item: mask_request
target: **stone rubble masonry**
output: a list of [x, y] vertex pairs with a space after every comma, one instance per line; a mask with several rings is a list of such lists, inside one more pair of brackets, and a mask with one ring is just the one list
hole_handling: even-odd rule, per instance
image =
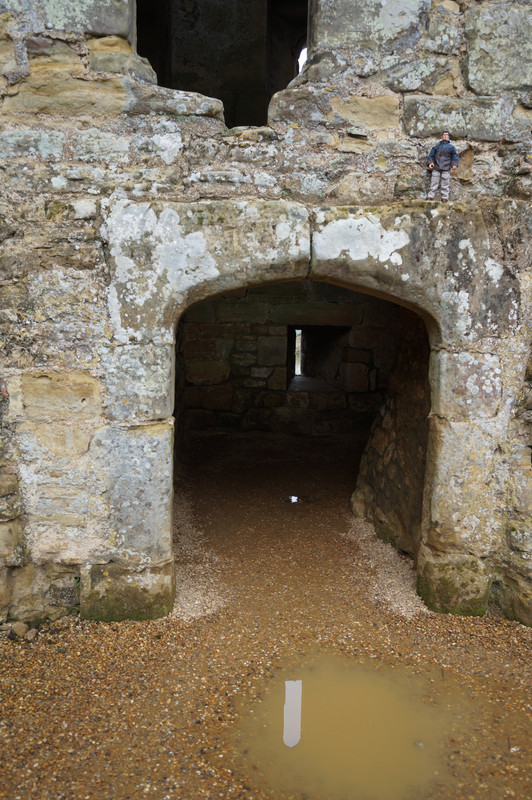
[[[322, 283], [286, 282], [218, 296], [193, 307], [183, 315], [180, 324], [178, 355], [182, 362], [186, 381], [184, 392], [184, 429], [248, 430], [285, 431], [318, 434], [326, 433], [349, 434], [363, 427], [381, 404], [395, 352], [397, 308], [384, 301]], [[295, 367], [288, 368], [290, 346], [295, 349], [295, 327], [304, 327], [308, 351], [318, 352], [317, 357], [307, 352], [305, 375], [315, 380], [299, 386], [291, 383]]]
[[[311, 5], [309, 60], [301, 74], [271, 100], [268, 126], [225, 129], [220, 100], [156, 86], [150, 67], [135, 50], [134, 0], [0, 0], [0, 321], [2, 370], [0, 376], [0, 619], [38, 620], [80, 610], [85, 616], [111, 618], [158, 616], [170, 608], [175, 587], [170, 549], [174, 392], [184, 392], [183, 364], [174, 357], [179, 318], [215, 295], [281, 282], [327, 282], [404, 306], [424, 320], [430, 343], [430, 405], [426, 445], [422, 506], [406, 500], [421, 492], [420, 477], [397, 474], [409, 440], [398, 437], [406, 388], [394, 384], [374, 427], [357, 493], [357, 509], [377, 515], [382, 534], [411, 549], [416, 560], [419, 591], [432, 609], [481, 614], [492, 597], [508, 616], [530, 623], [532, 380], [531, 176], [530, 123], [532, 113], [529, 4], [525, 0], [479, 3], [468, 0], [313, 0]], [[443, 128], [449, 128], [462, 158], [447, 205], [424, 201], [426, 153]], [[273, 411], [287, 376], [278, 351], [269, 364], [251, 363], [255, 352], [242, 336], [238, 357], [245, 380], [267, 383], [260, 412]], [[228, 393], [212, 384], [207, 381], [185, 389], [209, 389], [197, 410], [208, 416], [228, 405]], [[270, 325], [257, 294], [254, 339], [284, 336], [282, 312]], [[357, 388], [373, 381], [361, 356], [343, 367]], [[219, 337], [218, 379], [226, 379], [229, 342]], [[370, 508], [379, 486], [383, 491], [381, 505]], [[184, 418], [177, 414], [175, 436], [181, 437]], [[368, 349], [353, 339], [351, 349]]]

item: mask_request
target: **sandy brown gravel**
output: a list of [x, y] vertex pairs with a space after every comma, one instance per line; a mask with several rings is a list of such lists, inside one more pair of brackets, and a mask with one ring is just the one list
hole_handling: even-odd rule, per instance
[[[69, 617], [42, 628], [33, 642], [0, 639], [1, 749], [0, 797], [12, 800], [156, 798], [162, 800], [205, 798], [274, 799], [257, 770], [243, 768], [233, 746], [240, 708], [263, 691], [284, 662], [317, 649], [342, 653], [365, 663], [405, 667], [434, 684], [434, 696], [443, 691], [462, 691], [473, 703], [466, 728], [445, 744], [447, 781], [432, 786], [423, 796], [426, 800], [530, 798], [528, 732], [530, 630], [496, 615], [469, 619], [432, 614], [415, 595], [411, 563], [375, 539], [367, 525], [350, 517], [348, 503], [360, 447], [356, 441], [343, 443], [340, 449], [327, 440], [310, 443], [256, 437], [251, 441], [220, 437], [214, 448], [205, 440], [189, 455], [176, 499], [178, 573], [181, 587], [173, 615], [160, 621], [101, 624]], [[303, 499], [298, 503], [287, 502], [289, 494]]]

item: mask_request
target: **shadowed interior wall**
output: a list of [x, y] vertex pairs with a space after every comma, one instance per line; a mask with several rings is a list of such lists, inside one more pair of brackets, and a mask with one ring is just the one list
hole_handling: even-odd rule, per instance
[[[187, 311], [180, 324], [177, 339], [178, 382], [185, 384], [176, 386], [176, 419], [183, 419], [185, 431], [244, 430], [284, 431], [308, 435], [347, 434], [368, 429], [386, 395], [390, 370], [410, 316], [395, 304], [328, 284], [304, 281], [258, 287], [220, 296], [198, 304]], [[302, 329], [303, 346], [302, 375], [294, 377], [295, 328]], [[419, 360], [427, 360], [424, 346]]]
[[421, 520], [430, 406], [430, 387], [428, 377], [428, 368], [430, 349], [425, 325], [421, 319], [407, 309], [401, 309], [399, 323], [401, 334], [394, 365], [390, 373], [387, 397], [374, 422], [369, 441], [362, 458], [356, 488], [352, 498], [352, 506], [355, 513], [372, 521], [379, 536], [404, 551], [415, 555], [418, 549], [421, 533]]
[[261, 125], [266, 122], [267, 106], [272, 95], [287, 85], [297, 75], [297, 58], [306, 38], [307, 16], [307, 0], [200, 0], [164, 0], [156, 4], [147, 0], [137, 0], [138, 53], [148, 58], [157, 74], [159, 84], [171, 88], [197, 92], [223, 100], [226, 121], [229, 127], [247, 124]]

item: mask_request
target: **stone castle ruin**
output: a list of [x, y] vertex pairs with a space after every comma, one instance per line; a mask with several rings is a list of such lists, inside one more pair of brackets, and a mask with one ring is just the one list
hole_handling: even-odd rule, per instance
[[[151, 618], [169, 612], [175, 591], [171, 542], [174, 445], [189, 431], [251, 430], [344, 435], [363, 423], [372, 425], [359, 473], [353, 475], [353, 510], [373, 522], [378, 534], [415, 558], [419, 593], [432, 610], [479, 615], [494, 601], [508, 617], [531, 622], [530, 555], [532, 544], [532, 341], [531, 196], [532, 57], [530, 0], [309, 0], [187, 0], [0, 0], [0, 109], [1, 427], [0, 619], [38, 620], [75, 612], [94, 619]], [[447, 128], [461, 156], [448, 204], [425, 200], [425, 155]], [[295, 375], [295, 336], [301, 340], [303, 375]], [[308, 61], [297, 75], [297, 57], [308, 45]]]

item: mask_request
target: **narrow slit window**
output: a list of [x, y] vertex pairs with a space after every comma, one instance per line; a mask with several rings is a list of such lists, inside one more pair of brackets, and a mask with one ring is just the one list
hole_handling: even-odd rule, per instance
[[305, 45], [301, 51], [299, 56], [298, 59], [298, 70], [300, 74], [302, 70], [304, 65], [307, 60], [307, 48]]
[[296, 376], [302, 375], [301, 368], [301, 351], [302, 337], [302, 333], [301, 329], [295, 329], [295, 367], [294, 372]]

